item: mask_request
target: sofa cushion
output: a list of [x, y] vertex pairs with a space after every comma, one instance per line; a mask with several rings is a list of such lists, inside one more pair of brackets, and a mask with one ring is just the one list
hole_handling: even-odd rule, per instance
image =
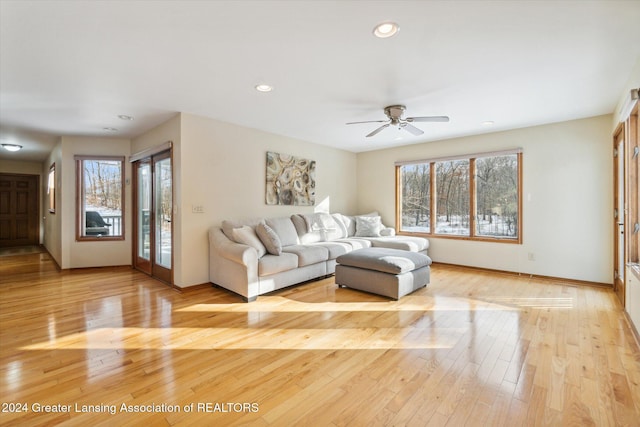
[[348, 237], [350, 238], [336, 240], [336, 241], [333, 242], [339, 242], [348, 243], [352, 248], [354, 250], [360, 249], [367, 248], [371, 247], [372, 245], [371, 241], [366, 239], [360, 239], [352, 237]]
[[391, 237], [387, 237], [369, 238], [373, 247], [380, 247], [404, 250], [408, 251], [417, 252], [427, 250], [429, 246], [429, 240], [420, 237], [408, 236], [395, 236]]
[[324, 247], [316, 245], [292, 245], [283, 247], [283, 253], [291, 253], [297, 255], [298, 259], [298, 267], [301, 267], [314, 264], [328, 260], [328, 249]]
[[295, 227], [290, 217], [283, 217], [281, 218], [272, 218], [266, 220], [266, 224], [270, 226], [280, 239], [281, 243], [283, 247], [299, 244], [299, 239]]
[[256, 233], [265, 247], [268, 252], [273, 255], [280, 255], [282, 251], [282, 245], [280, 239], [273, 229], [264, 223], [261, 223], [256, 226]]
[[298, 258], [295, 254], [289, 253], [283, 253], [279, 256], [268, 254], [258, 260], [258, 276], [266, 276], [298, 268]]
[[356, 228], [355, 237], [380, 237], [380, 231], [382, 228], [381, 217], [377, 216], [357, 216], [355, 219], [356, 224]]
[[333, 241], [329, 242], [320, 242], [312, 244], [326, 248], [328, 251], [328, 259], [331, 260], [335, 259], [339, 256], [347, 253], [353, 251], [353, 246], [346, 242], [342, 242]]
[[302, 216], [304, 219], [307, 226], [307, 231], [326, 231], [334, 229], [337, 227], [334, 220], [329, 213], [322, 212], [310, 214], [303, 214]]
[[291, 219], [297, 232], [299, 240], [301, 244], [308, 244], [322, 241], [323, 237], [320, 231], [309, 231], [306, 222], [304, 218], [301, 214], [295, 214], [291, 216]]
[[261, 242], [253, 228], [245, 225], [239, 228], [235, 228], [232, 232], [234, 239], [237, 243], [241, 243], [252, 247], [256, 249], [258, 253], [258, 259], [266, 254], [266, 249], [262, 242]]
[[431, 259], [427, 256], [420, 253], [394, 249], [384, 248], [367, 248], [345, 254], [337, 258], [337, 262], [342, 265], [360, 268], [367, 270], [373, 270], [393, 274], [400, 274], [412, 271], [427, 266], [431, 265]]

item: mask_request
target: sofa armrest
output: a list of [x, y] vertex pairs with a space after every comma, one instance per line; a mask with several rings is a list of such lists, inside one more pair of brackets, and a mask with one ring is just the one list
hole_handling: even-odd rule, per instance
[[254, 299], [259, 293], [258, 266], [258, 254], [256, 249], [246, 245], [237, 243], [229, 240], [219, 227], [212, 227], [209, 231], [209, 280], [213, 283], [232, 291], [242, 296], [248, 300]]
[[220, 256], [234, 262], [247, 266], [258, 261], [257, 250], [250, 246], [243, 244], [234, 242], [227, 239], [227, 241], [218, 242], [214, 250], [216, 250]]
[[395, 229], [392, 227], [384, 227], [383, 225], [383, 229], [380, 231], [380, 235], [385, 237], [394, 236], [396, 235]]

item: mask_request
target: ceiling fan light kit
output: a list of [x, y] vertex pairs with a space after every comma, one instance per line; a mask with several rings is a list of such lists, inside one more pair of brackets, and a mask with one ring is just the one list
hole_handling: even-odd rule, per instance
[[388, 120], [367, 121], [353, 122], [346, 123], [346, 125], [368, 123], [385, 123], [365, 136], [368, 137], [372, 137], [391, 125], [398, 128], [400, 130], [404, 130], [416, 136], [422, 135], [425, 132], [410, 123], [421, 122], [449, 122], [449, 116], [432, 116], [410, 117], [403, 119], [402, 117], [406, 109], [405, 105], [392, 105], [384, 108], [384, 112], [388, 119]]

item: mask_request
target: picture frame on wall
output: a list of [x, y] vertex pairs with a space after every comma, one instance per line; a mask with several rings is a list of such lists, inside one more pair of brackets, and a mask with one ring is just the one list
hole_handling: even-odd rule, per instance
[[282, 205], [315, 206], [315, 190], [316, 182], [315, 178], [316, 166], [316, 161], [274, 152], [266, 152], [266, 192], [265, 196], [267, 205]]

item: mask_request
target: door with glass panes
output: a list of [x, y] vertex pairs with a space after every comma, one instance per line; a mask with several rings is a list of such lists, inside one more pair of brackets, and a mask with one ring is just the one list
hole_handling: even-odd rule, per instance
[[172, 175], [171, 150], [160, 153], [134, 162], [134, 213], [135, 217], [134, 226], [134, 267], [172, 285], [173, 281], [172, 242]]

